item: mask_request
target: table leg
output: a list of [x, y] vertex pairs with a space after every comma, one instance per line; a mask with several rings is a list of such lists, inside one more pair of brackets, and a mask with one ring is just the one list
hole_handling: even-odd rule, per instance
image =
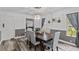
[[43, 43], [44, 42], [40, 41], [41, 47], [41, 51], [44, 51], [44, 48]]

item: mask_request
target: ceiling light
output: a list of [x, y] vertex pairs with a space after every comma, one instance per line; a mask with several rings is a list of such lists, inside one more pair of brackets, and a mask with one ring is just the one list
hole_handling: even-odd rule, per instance
[[43, 7], [34, 7], [35, 9], [39, 9]]

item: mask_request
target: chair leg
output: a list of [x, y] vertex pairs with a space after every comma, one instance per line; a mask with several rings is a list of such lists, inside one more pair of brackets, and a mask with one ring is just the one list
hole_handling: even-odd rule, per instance
[[31, 51], [31, 46], [29, 48]]
[[43, 45], [43, 49], [45, 52], [46, 47], [47, 46]]
[[40, 42], [41, 50], [42, 51], [44, 51], [44, 47], [42, 42]]
[[36, 50], [36, 46], [34, 46], [35, 52]]
[[58, 45], [56, 48], [57, 52], [58, 50]]
[[53, 49], [52, 50], [53, 52]]
[[52, 48], [50, 48], [50, 51], [52, 51]]
[[28, 46], [29, 42], [27, 39], [27, 44]]
[[31, 42], [29, 42], [29, 49], [33, 48], [32, 47]]

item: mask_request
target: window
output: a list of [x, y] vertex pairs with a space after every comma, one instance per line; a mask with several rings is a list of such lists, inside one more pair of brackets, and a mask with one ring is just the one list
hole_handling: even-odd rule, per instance
[[76, 37], [76, 32], [77, 32], [73, 26], [69, 26], [67, 30], [67, 36]]
[[77, 33], [76, 29], [73, 27], [69, 21], [68, 19], [67, 22], [67, 34], [66, 32], [67, 36], [74, 37], [76, 37], [76, 33]]

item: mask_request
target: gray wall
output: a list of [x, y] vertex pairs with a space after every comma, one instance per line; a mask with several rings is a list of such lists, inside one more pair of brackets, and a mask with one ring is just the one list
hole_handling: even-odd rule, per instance
[[15, 29], [15, 37], [20, 36], [24, 36], [25, 34], [25, 29]]

